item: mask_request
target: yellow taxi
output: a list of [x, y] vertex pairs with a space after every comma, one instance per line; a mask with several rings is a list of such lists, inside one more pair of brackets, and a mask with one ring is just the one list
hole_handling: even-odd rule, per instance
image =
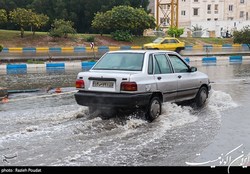
[[147, 50], [153, 50], [151, 49], [158, 50], [165, 50], [174, 51], [178, 53], [180, 53], [180, 51], [185, 49], [185, 44], [186, 43], [182, 42], [176, 38], [172, 37], [163, 37], [165, 38], [160, 37], [158, 38], [157, 39], [152, 42], [154, 43], [148, 43], [143, 45], [143, 48]]

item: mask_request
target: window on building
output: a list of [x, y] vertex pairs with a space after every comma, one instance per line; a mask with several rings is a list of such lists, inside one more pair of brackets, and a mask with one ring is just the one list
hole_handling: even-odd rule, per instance
[[194, 0], [194, 2], [199, 2], [199, 0]]
[[186, 0], [182, 0], [182, 2], [186, 2]]
[[215, 18], [214, 21], [218, 21], [218, 18]]
[[218, 14], [219, 9], [219, 5], [217, 4], [216, 3], [214, 7], [215, 13], [216, 14]]
[[232, 13], [233, 9], [233, 5], [229, 5], [229, 11], [231, 11]]
[[199, 14], [199, 8], [194, 8], [193, 10], [193, 14], [194, 16], [198, 16]]
[[184, 11], [181, 11], [181, 15], [184, 16], [186, 15], [186, 11], [182, 10]]
[[211, 21], [211, 18], [207, 18], [207, 21]]
[[244, 0], [240, 0], [240, 3], [243, 4], [244, 4]]
[[243, 18], [244, 16], [244, 11], [240, 11], [240, 18]]
[[211, 14], [211, 4], [208, 4], [207, 7], [207, 14]]

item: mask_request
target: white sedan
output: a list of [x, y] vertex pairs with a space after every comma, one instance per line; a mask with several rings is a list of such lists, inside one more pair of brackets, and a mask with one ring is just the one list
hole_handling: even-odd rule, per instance
[[146, 118], [150, 123], [161, 114], [163, 102], [173, 102], [194, 101], [197, 107], [203, 107], [206, 101], [211, 87], [209, 79], [207, 75], [201, 72], [197, 71], [197, 68], [189, 66], [181, 56], [175, 52], [169, 51], [143, 50], [129, 50], [127, 51], [115, 51], [109, 52], [102, 56], [96, 64], [87, 72], [80, 72], [77, 77], [76, 83], [76, 87], [79, 91], [75, 95], [76, 102], [80, 105], [88, 106], [91, 114], [98, 109], [103, 112], [113, 110], [123, 109], [128, 110], [135, 108], [145, 111]]

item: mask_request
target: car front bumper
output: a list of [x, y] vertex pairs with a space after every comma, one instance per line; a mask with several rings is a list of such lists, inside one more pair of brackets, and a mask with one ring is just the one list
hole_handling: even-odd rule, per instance
[[130, 107], [145, 106], [150, 103], [149, 102], [150, 98], [152, 94], [150, 93], [139, 93], [135, 94], [123, 93], [113, 93], [93, 92], [79, 91], [74, 95], [77, 103], [78, 104], [84, 106], [95, 106], [114, 107]]

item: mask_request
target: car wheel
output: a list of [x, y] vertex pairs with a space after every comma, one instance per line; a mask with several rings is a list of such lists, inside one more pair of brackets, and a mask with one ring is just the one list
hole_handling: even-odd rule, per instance
[[151, 122], [161, 115], [162, 108], [162, 104], [159, 98], [160, 97], [153, 97], [150, 101], [147, 112], [146, 113], [146, 119], [150, 122]]
[[180, 53], [181, 51], [180, 47], [179, 49], [178, 47], [175, 52]]
[[206, 87], [204, 86], [200, 88], [196, 96], [195, 101], [197, 107], [199, 108], [203, 107], [208, 97], [208, 91]]

